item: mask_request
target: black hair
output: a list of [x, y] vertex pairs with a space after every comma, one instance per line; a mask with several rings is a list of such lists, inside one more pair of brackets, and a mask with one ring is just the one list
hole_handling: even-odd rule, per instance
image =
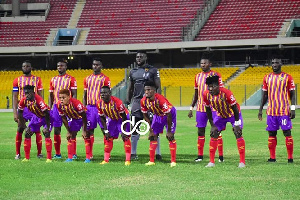
[[31, 85], [26, 85], [22, 88], [25, 90], [30, 90], [34, 91], [35, 86]]
[[219, 85], [219, 76], [215, 75], [213, 76], [208, 76], [206, 79], [206, 83], [207, 85], [214, 84]]
[[98, 61], [102, 63], [102, 59], [98, 57], [97, 58], [93, 58], [93, 61]]
[[147, 52], [144, 50], [139, 50], [138, 49], [137, 54], [139, 53], [146, 54], [147, 56]]
[[60, 62], [64, 62], [62, 63], [68, 64], [68, 62], [66, 58], [62, 58], [58, 60], [57, 63]]
[[31, 61], [30, 60], [26, 60], [24, 61], [23, 62], [23, 63], [27, 63], [31, 64]]
[[106, 89], [110, 90], [112, 89], [108, 86], [102, 86], [101, 90], [102, 89]]
[[149, 81], [145, 82], [144, 86], [147, 86], [154, 87], [156, 90], [157, 88], [154, 82], [152, 81]]

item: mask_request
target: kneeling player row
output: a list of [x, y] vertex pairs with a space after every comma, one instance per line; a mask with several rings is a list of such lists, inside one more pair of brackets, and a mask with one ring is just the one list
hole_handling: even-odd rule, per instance
[[[238, 104], [230, 91], [224, 88], [219, 88], [219, 76], [207, 77], [206, 83], [210, 89], [204, 95], [206, 98], [206, 108], [208, 118], [212, 126], [210, 148], [210, 161], [206, 167], [214, 167], [214, 162], [215, 152], [217, 148], [217, 140], [221, 132], [228, 122], [232, 123], [237, 142], [240, 158], [239, 167], [245, 167], [245, 143], [242, 134], [243, 121]], [[150, 143], [149, 151], [150, 157], [150, 161], [145, 165], [155, 165], [155, 151], [157, 144], [158, 134], [163, 132], [163, 128], [166, 126], [167, 132], [166, 136], [169, 142], [171, 157], [171, 167], [176, 166], [176, 151], [177, 147], [174, 135], [176, 128], [176, 110], [166, 98], [156, 92], [155, 84], [148, 81], [145, 85], [145, 94], [141, 101], [141, 109], [144, 114], [144, 118], [150, 127], [149, 139]], [[121, 134], [124, 143], [124, 147], [126, 155], [126, 160], [125, 165], [130, 165], [130, 139], [126, 132], [128, 133], [130, 128], [128, 123], [121, 123], [129, 119], [128, 111], [124, 106], [121, 100], [111, 95], [110, 87], [101, 87], [101, 98], [97, 103], [97, 108], [103, 128], [105, 149], [103, 165], [108, 163], [113, 144], [112, 140]], [[62, 117], [63, 122], [67, 130], [68, 150], [68, 158], [65, 162], [71, 162], [76, 154], [75, 149], [76, 134], [82, 128], [82, 135], [85, 141], [86, 158], [85, 162], [89, 163], [92, 156], [89, 129], [93, 119], [89, 119], [89, 114], [81, 102], [75, 99], [71, 98], [68, 90], [61, 90], [59, 94], [60, 103], [57, 103], [58, 112]], [[18, 110], [19, 124], [19, 128], [25, 128], [25, 122], [23, 116], [23, 111], [26, 107], [31, 111], [33, 115], [26, 131], [25, 157], [24, 161], [29, 160], [30, 145], [29, 143], [31, 135], [35, 132], [39, 131], [39, 127], [44, 126], [43, 132], [46, 138], [47, 162], [51, 162], [51, 151], [52, 147], [50, 137], [51, 125], [54, 120], [51, 114], [48, 107], [44, 102], [42, 98], [35, 94], [33, 86], [25, 86], [25, 92], [26, 96], [20, 101]], [[147, 113], [149, 111], [155, 114], [151, 123]], [[212, 115], [211, 107], [216, 111]]]

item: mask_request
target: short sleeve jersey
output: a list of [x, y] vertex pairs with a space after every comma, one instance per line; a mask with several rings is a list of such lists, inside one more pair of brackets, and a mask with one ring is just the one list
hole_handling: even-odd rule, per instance
[[147, 66], [132, 69], [130, 72], [129, 76], [129, 80], [134, 84], [133, 99], [139, 99], [143, 98], [144, 94], [144, 85], [146, 81], [150, 81], [155, 82], [156, 79], [160, 79], [159, 72], [157, 69], [150, 65], [145, 65]]
[[25, 98], [25, 93], [23, 89], [25, 85], [31, 85], [35, 86], [35, 92], [36, 94], [38, 90], [43, 90], [43, 88], [41, 78], [36, 76], [32, 75], [29, 77], [22, 75], [24, 76], [17, 77], [19, 78], [14, 79], [13, 84], [13, 92], [18, 92], [18, 100], [21, 100], [24, 96]]
[[86, 108], [79, 100], [72, 98], [71, 97], [68, 105], [61, 105], [58, 101], [57, 106], [59, 114], [59, 115], [68, 117], [70, 119], [80, 119], [82, 118], [80, 114], [84, 112], [86, 112]]
[[122, 118], [121, 114], [125, 112], [125, 114], [128, 114], [129, 112], [125, 107], [123, 104], [122, 100], [118, 99], [117, 97], [111, 96], [110, 102], [106, 103], [101, 99], [100, 98], [97, 102], [97, 106], [98, 112], [100, 116], [104, 116], [108, 117], [113, 120], [117, 120], [122, 119]]
[[24, 110], [25, 106], [26, 107], [34, 114], [38, 117], [41, 118], [45, 116], [44, 110], [49, 110], [49, 108], [45, 102], [44, 102], [43, 98], [36, 94], [35, 95], [35, 99], [32, 101], [27, 100], [26, 97], [23, 97], [20, 101], [18, 105], [18, 110]]
[[154, 100], [152, 101], [145, 97], [142, 98], [140, 102], [141, 104], [141, 109], [142, 113], [146, 113], [149, 111], [153, 113], [154, 115], [163, 116], [170, 112], [173, 106], [165, 97], [157, 93], [155, 93]]
[[196, 110], [201, 112], [205, 112], [205, 106], [203, 100], [203, 95], [204, 91], [208, 89], [207, 85], [206, 84], [206, 79], [208, 76], [212, 76], [216, 75], [219, 76], [219, 87], [224, 87], [221, 76], [219, 73], [211, 70], [212, 71], [206, 72], [201, 72], [197, 74], [196, 73], [195, 80], [195, 89], [198, 89], [198, 95], [197, 108]]
[[240, 113], [240, 107], [231, 91], [225, 88], [220, 88], [220, 91], [218, 95], [211, 95], [209, 92], [209, 90], [204, 91], [203, 95], [204, 105], [207, 107], [211, 106], [217, 113], [217, 115], [223, 118], [228, 118], [234, 116], [234, 113], [231, 107], [232, 106], [236, 104], [238, 108], [238, 109]]
[[59, 91], [63, 89], [66, 89], [70, 91], [70, 95], [72, 89], [77, 89], [77, 83], [75, 78], [67, 74], [61, 76], [60, 75], [53, 77], [50, 81], [50, 87], [49, 92], [53, 92], [54, 96], [54, 103], [60, 102], [59, 101]]
[[282, 72], [279, 74], [271, 73], [265, 76], [263, 80], [263, 91], [267, 91], [268, 93], [268, 102], [267, 115], [276, 116], [290, 115], [289, 114], [290, 110], [289, 109], [290, 92], [291, 90], [295, 90], [295, 84], [293, 79], [292, 76], [284, 72]]
[[97, 102], [100, 98], [101, 87], [106, 86], [110, 87], [111, 85], [110, 79], [102, 73], [98, 75], [91, 74], [84, 79], [84, 89], [87, 93], [87, 104], [90, 105], [96, 105]]

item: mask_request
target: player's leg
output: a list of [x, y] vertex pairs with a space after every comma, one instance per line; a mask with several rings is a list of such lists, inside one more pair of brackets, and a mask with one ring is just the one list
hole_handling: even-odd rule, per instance
[[[177, 118], [176, 109], [173, 107], [171, 110], [172, 120], [171, 129], [171, 133], [174, 135], [171, 137], [167, 137], [167, 138], [169, 142], [169, 146], [171, 158], [171, 164], [170, 162], [171, 167], [175, 167], [176, 165], [176, 158], [177, 144], [174, 136], [176, 129]], [[164, 123], [166, 126], [166, 127], [168, 131], [168, 127], [167, 116], [165, 116], [163, 124]]]
[[217, 128], [217, 129], [210, 132], [210, 141], [209, 148], [210, 162], [205, 166], [208, 167], [214, 167], [215, 165], [215, 154], [218, 147], [218, 138], [221, 132], [222, 129], [223, 131], [226, 127], [226, 125], [227, 121], [221, 117], [217, 116], [216, 115], [213, 119], [214, 123]]
[[93, 157], [93, 153], [94, 139], [94, 129], [98, 128], [97, 127], [97, 123], [99, 124], [100, 128], [104, 129], [100, 121], [99, 114], [98, 116], [98, 111], [96, 106], [87, 105], [87, 120], [90, 139], [90, 159], [94, 158]]
[[293, 138], [291, 134], [291, 130], [290, 129], [288, 130], [283, 130], [283, 133], [286, 139], [286, 146], [288, 157], [288, 163], [293, 163], [293, 153], [294, 143]]
[[107, 130], [109, 131], [109, 135], [108, 137], [104, 136], [104, 160], [99, 164], [107, 164], [109, 162], [111, 154], [111, 152], [113, 148], [113, 142], [114, 138], [118, 138], [119, 134], [118, 123], [116, 120], [113, 120], [109, 118], [107, 120]]
[[41, 152], [42, 150], [42, 138], [40, 130], [40, 128], [43, 124], [43, 119], [40, 118], [35, 115], [33, 115], [29, 122], [28, 127], [30, 127], [30, 131], [34, 133], [35, 133], [36, 137], [37, 151], [37, 158], [42, 158], [43, 156]]
[[270, 154], [270, 159], [269, 157], [268, 162], [276, 162], [276, 155], [277, 137], [277, 130], [279, 130], [279, 121], [277, 116], [273, 116], [267, 115], [267, 126], [266, 130], [267, 130], [269, 135], [268, 140], [268, 146]]
[[45, 144], [46, 148], [47, 156], [46, 162], [48, 163], [52, 162], [52, 141], [50, 135], [51, 129], [50, 132], [46, 132], [44, 128], [43, 133], [45, 137]]
[[76, 146], [73, 145], [76, 145], [76, 137], [79, 130], [80, 132], [80, 130], [82, 126], [82, 119], [71, 119], [73, 120], [69, 120], [68, 125], [70, 130], [71, 136], [68, 141], [68, 147], [67, 145], [68, 151], [68, 159], [64, 162], [72, 162], [74, 158], [75, 159], [78, 157], [73, 155], [76, 155]]
[[280, 126], [283, 131], [283, 133], [286, 139], [286, 146], [288, 157], [288, 163], [293, 163], [293, 154], [294, 142], [293, 138], [291, 134], [292, 124], [290, 117], [291, 116], [283, 116], [279, 117], [279, 122]]
[[35, 133], [33, 132], [32, 132], [29, 126], [25, 129], [25, 133], [24, 146], [25, 157], [22, 161], [22, 162], [26, 162], [29, 161], [30, 157], [31, 143], [31, 136]]
[[[117, 125], [119, 133], [121, 133], [122, 139], [124, 143], [125, 159], [125, 166], [129, 166], [131, 163], [131, 146], [130, 135], [127, 135], [123, 133], [122, 132], [121, 128], [122, 124], [122, 120], [120, 120], [119, 122], [118, 120], [118, 125]], [[128, 123], [126, 123], [125, 127], [125, 131], [128, 132], [130, 132], [130, 124]], [[128, 113], [127, 115], [127, 120], [131, 119], [130, 118], [130, 116]]]
[[[245, 141], [242, 135], [243, 123], [243, 119], [241, 113], [239, 113], [239, 118], [241, 121], [240, 130], [237, 130], [233, 128], [234, 136], [235, 134], [238, 150], [240, 157], [239, 166], [237, 167], [241, 168], [245, 167]], [[234, 127], [235, 119], [233, 115], [231, 118], [228, 118], [228, 123], [229, 121], [232, 125], [232, 127]]]
[[[137, 151], [137, 147], [138, 141], [140, 137], [140, 135], [136, 132], [138, 131], [134, 131], [131, 136], [131, 160], [135, 160], [138, 159]], [[135, 123], [132, 127], [132, 128], [136, 126], [137, 122], [138, 122], [144, 118], [132, 116], [133, 117], [135, 117]], [[137, 128], [139, 128], [138, 126]]]
[[198, 162], [199, 162], [203, 160], [203, 156], [205, 141], [205, 131], [208, 119], [206, 113], [204, 112], [197, 111], [196, 114], [196, 126], [198, 129], [198, 134], [197, 147], [198, 151], [197, 158], [193, 161]]
[[[156, 160], [162, 160], [160, 145], [160, 136], [158, 133], [157, 137], [157, 141], [156, 154], [155, 156]], [[153, 113], [149, 111], [147, 113], [151, 123], [152, 124], [153, 117]]]
[[[16, 135], [15, 144], [16, 150], [16, 154], [15, 159], [17, 160], [21, 158], [20, 147], [21, 149], [22, 137], [23, 131], [25, 130], [26, 126], [25, 124], [19, 126], [19, 123], [18, 126]], [[31, 119], [33, 115], [28, 109], [29, 108], [24, 108], [23, 115], [24, 120], [27, 121]]]
[[37, 158], [41, 158], [43, 157], [42, 152], [42, 136], [40, 131], [36, 131], [38, 132], [35, 132], [36, 138], [37, 152]]
[[268, 131], [269, 136], [268, 139], [268, 147], [270, 154], [270, 159], [269, 157], [268, 162], [276, 162], [276, 154], [277, 138], [277, 131]]
[[90, 163], [91, 155], [91, 144], [90, 135], [91, 131], [90, 133], [91, 130], [89, 130], [88, 129], [86, 138], [84, 138], [85, 148], [86, 155], [86, 159], [85, 159], [84, 163]]
[[53, 158], [58, 159], [62, 158], [61, 157], [61, 133], [62, 119], [58, 112], [58, 110], [56, 104], [54, 104], [50, 114], [51, 115], [53, 119], [54, 135], [54, 142], [53, 140], [55, 151], [55, 156], [54, 154]]
[[21, 158], [21, 154], [20, 151], [22, 140], [22, 135], [25, 128], [26, 127], [19, 127], [18, 126], [15, 140], [16, 154], [15, 159], [17, 160]]

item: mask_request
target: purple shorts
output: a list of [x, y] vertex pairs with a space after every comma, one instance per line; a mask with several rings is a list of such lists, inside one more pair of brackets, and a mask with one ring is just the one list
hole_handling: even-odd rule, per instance
[[58, 111], [57, 104], [54, 104], [52, 110], [51, 109], [52, 113], [52, 118], [54, 119], [53, 124], [54, 127], [61, 127], [62, 125], [62, 120], [61, 116], [60, 116]]
[[26, 106], [23, 111], [23, 118], [26, 120], [24, 121], [28, 121], [31, 120], [33, 116], [35, 116]]
[[[168, 129], [167, 120], [167, 115], [163, 116], [154, 115], [153, 118], [151, 128], [153, 129], [153, 133], [156, 135], [163, 132], [163, 129], [166, 125], [166, 129]], [[174, 134], [176, 130], [176, 110], [173, 106], [170, 112], [172, 116], [172, 121], [171, 132]]]
[[70, 131], [75, 132], [81, 131], [80, 130], [83, 124], [82, 119], [68, 119], [68, 124]]
[[[226, 129], [226, 123], [228, 122], [232, 124], [232, 127], [234, 127], [235, 120], [234, 116], [227, 118], [223, 118], [219, 116], [218, 116], [216, 112], [214, 112], [212, 113], [213, 117], [213, 121], [215, 125], [218, 129], [220, 131], [222, 131]], [[239, 114], [239, 118], [241, 121], [241, 130], [243, 127], [243, 120], [241, 112]]]
[[88, 130], [97, 128], [97, 122], [102, 130], [104, 128], [102, 124], [101, 123], [100, 117], [99, 116], [97, 107], [94, 105], [87, 105], [87, 113], [86, 111], [87, 119], [87, 126]]
[[[106, 118], [108, 119], [107, 124], [107, 128], [109, 132], [111, 137], [116, 138], [118, 138], [120, 133], [122, 132], [121, 127], [122, 123], [122, 119], [117, 120], [113, 120], [110, 118]], [[130, 132], [130, 123], [126, 123], [125, 131], [128, 132]], [[130, 120], [130, 114], [127, 114], [127, 120]]]
[[[40, 132], [40, 127], [42, 127], [42, 125], [45, 129], [47, 126], [45, 118], [46, 117], [40, 118], [35, 115], [34, 114], [32, 118], [31, 118], [29, 123], [28, 126], [32, 132]], [[53, 119], [50, 113], [50, 128], [49, 126], [50, 133], [53, 127], [52, 122], [53, 124]]]
[[286, 115], [284, 116], [273, 116], [267, 115], [267, 126], [266, 130], [269, 131], [277, 131], [280, 127], [283, 130], [288, 130], [292, 129], [292, 123], [290, 117]]
[[207, 126], [207, 122], [208, 120], [206, 112], [204, 112], [196, 111], [196, 127], [201, 128], [203, 128]]

